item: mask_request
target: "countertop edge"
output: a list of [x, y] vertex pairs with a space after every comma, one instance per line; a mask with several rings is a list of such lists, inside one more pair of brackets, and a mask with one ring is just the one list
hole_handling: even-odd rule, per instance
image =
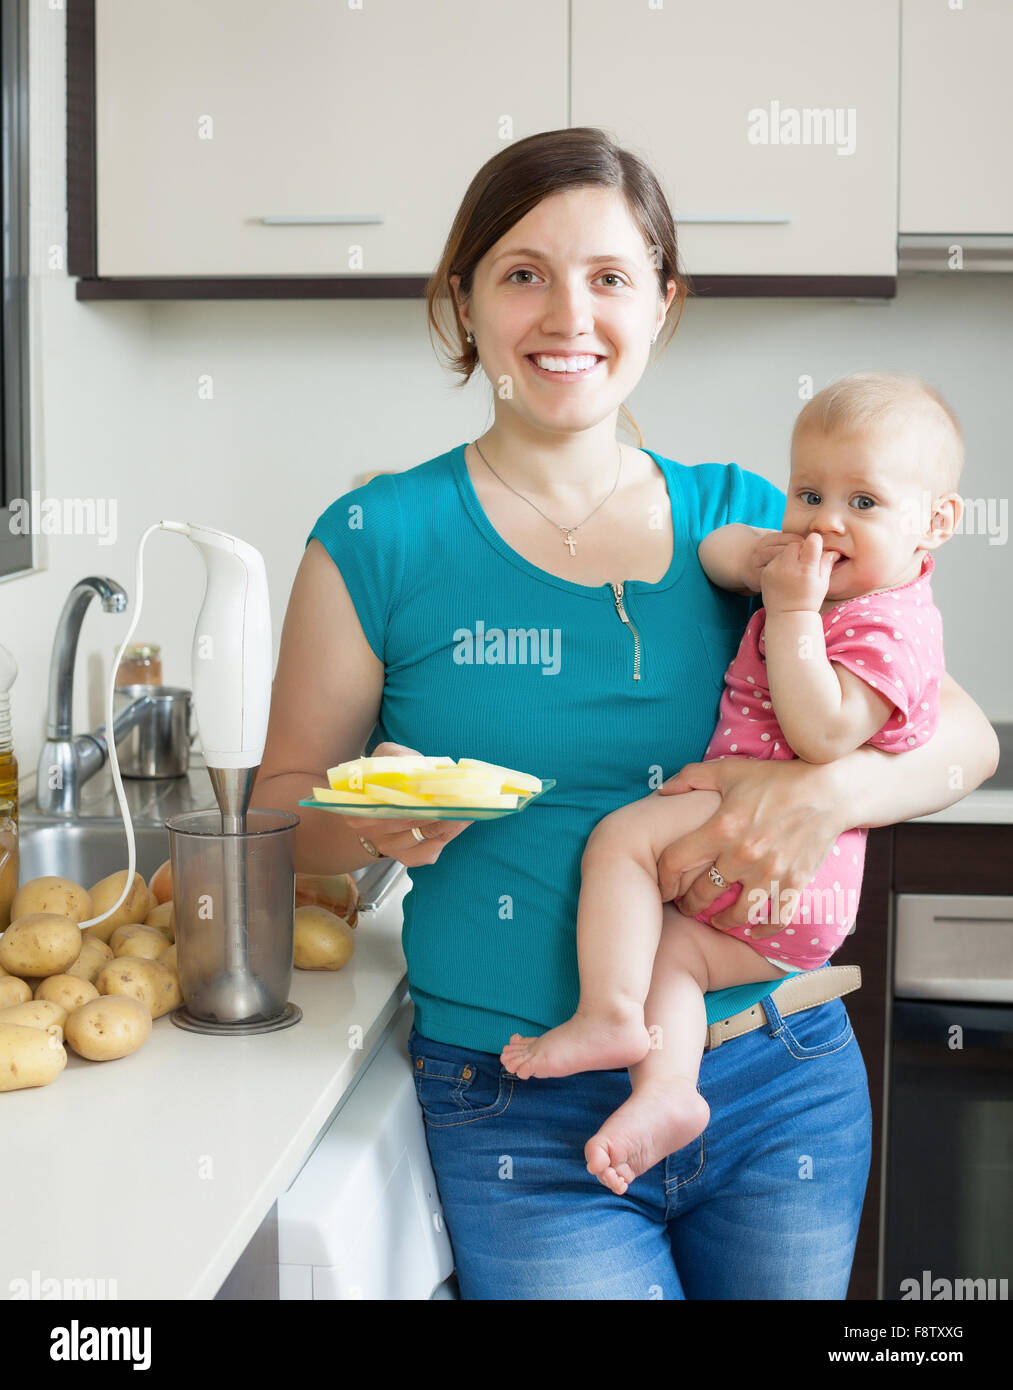
[[357, 1065], [350, 1056], [348, 1065], [336, 1074], [334, 1082], [308, 1114], [303, 1124], [292, 1136], [284, 1153], [266, 1174], [256, 1193], [251, 1196], [247, 1209], [231, 1233], [227, 1243], [219, 1248], [192, 1289], [179, 1297], [189, 1300], [214, 1300], [228, 1276], [274, 1204], [293, 1182], [341, 1105], [347, 1098], [361, 1073], [370, 1061], [389, 1024], [397, 1013], [407, 990], [407, 975], [406, 971], [376, 1016], [364, 1039], [364, 1045], [357, 1055]]

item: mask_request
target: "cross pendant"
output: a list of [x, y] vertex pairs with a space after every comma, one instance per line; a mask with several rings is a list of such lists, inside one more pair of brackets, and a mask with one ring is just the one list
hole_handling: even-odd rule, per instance
[[564, 543], [568, 545], [571, 557], [575, 554], [575, 543], [572, 531], [567, 530], [564, 536]]

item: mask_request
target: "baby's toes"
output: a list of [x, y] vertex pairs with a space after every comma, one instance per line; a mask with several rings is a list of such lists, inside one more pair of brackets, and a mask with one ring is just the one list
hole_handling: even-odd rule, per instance
[[631, 1166], [625, 1162], [615, 1164], [614, 1170], [617, 1176], [623, 1183], [626, 1186], [633, 1182], [636, 1176]]

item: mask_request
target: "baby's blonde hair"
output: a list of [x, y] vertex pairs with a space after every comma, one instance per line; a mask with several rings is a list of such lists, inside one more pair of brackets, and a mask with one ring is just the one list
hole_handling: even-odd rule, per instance
[[865, 372], [851, 374], [827, 386], [807, 402], [796, 419], [791, 438], [792, 448], [801, 433], [815, 430], [831, 436], [874, 430], [913, 428], [919, 432], [925, 452], [926, 479], [941, 492], [957, 491], [964, 462], [964, 444], [962, 430], [956, 415], [937, 390], [916, 375]]

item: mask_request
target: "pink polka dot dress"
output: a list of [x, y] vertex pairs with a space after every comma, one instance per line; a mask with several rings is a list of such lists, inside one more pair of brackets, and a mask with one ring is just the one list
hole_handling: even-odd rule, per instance
[[[939, 690], [944, 671], [942, 620], [931, 594], [932, 555], [924, 555], [920, 575], [902, 586], [843, 601], [821, 617], [828, 659], [848, 669], [892, 701], [895, 707], [868, 745], [899, 754], [928, 742], [938, 722]], [[743, 939], [767, 959], [791, 972], [823, 966], [854, 927], [862, 880], [867, 829], [857, 828], [844, 832], [795, 905], [787, 895], [779, 907], [775, 888], [761, 923], [780, 916], [785, 924], [780, 932], [754, 941], [750, 925], [730, 928], [726, 934]], [[726, 670], [719, 720], [703, 760], [731, 757], [790, 759], [795, 757], [777, 721], [766, 680], [764, 632], [765, 610], [761, 607], [750, 620], [737, 653]], [[696, 917], [705, 922], [738, 899], [742, 884], [736, 881]]]

